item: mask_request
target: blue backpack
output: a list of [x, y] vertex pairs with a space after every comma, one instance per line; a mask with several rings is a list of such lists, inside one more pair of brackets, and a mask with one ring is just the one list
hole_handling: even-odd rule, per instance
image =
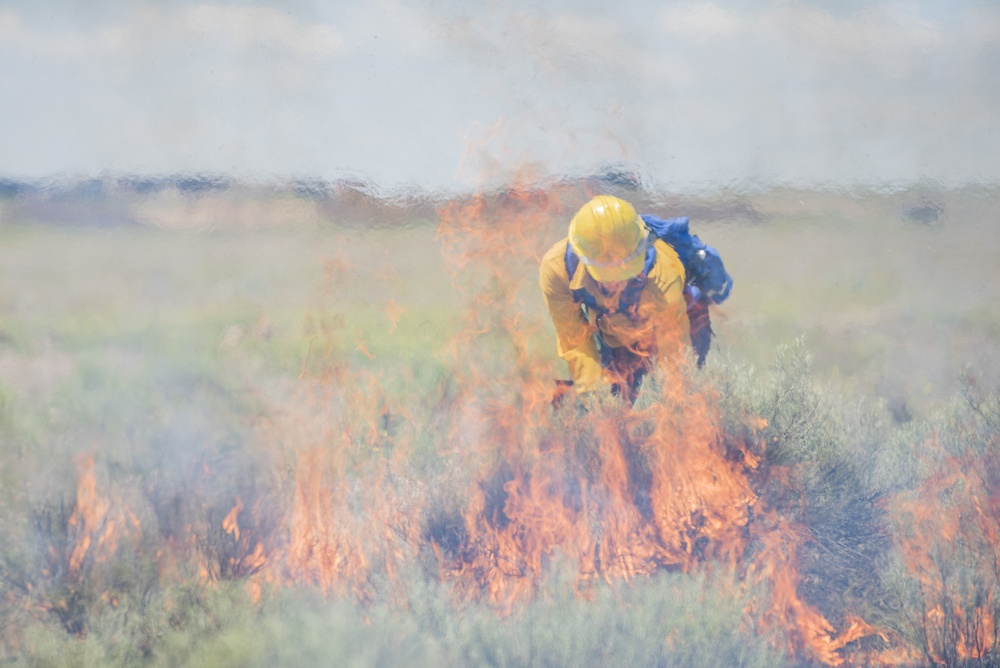
[[[670, 245], [676, 251], [685, 270], [686, 280], [684, 291], [690, 325], [690, 333], [692, 344], [698, 356], [698, 367], [702, 366], [710, 348], [712, 332], [708, 309], [710, 301], [719, 304], [729, 297], [733, 284], [733, 279], [726, 271], [720, 255], [716, 249], [706, 245], [696, 236], [690, 234], [688, 217], [662, 219], [647, 215], [641, 217], [652, 235]], [[624, 313], [632, 317], [636, 316], [639, 299], [646, 282], [648, 274], [655, 264], [656, 254], [654, 246], [650, 243], [643, 270], [639, 275], [629, 280], [620, 298], [618, 306], [612, 313]], [[574, 300], [589, 309], [600, 313], [609, 314], [608, 310], [599, 306], [593, 296], [583, 288], [572, 291]], [[572, 249], [571, 244], [567, 243], [565, 258], [565, 266], [568, 276], [572, 278], [579, 264], [579, 258]]]

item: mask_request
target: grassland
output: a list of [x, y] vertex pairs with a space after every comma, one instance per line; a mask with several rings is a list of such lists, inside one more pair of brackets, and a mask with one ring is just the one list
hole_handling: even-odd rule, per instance
[[[510, 608], [489, 604], [441, 576], [441, 563], [461, 551], [466, 487], [493, 453], [482, 405], [509, 402], [511, 383], [530, 372], [562, 375], [535, 283], [537, 256], [561, 236], [573, 192], [560, 205], [496, 213], [478, 243], [503, 242], [503, 249], [464, 268], [440, 237], [433, 215], [383, 223], [372, 213], [331, 213], [300, 199], [258, 197], [249, 203], [223, 195], [127, 201], [141, 224], [112, 227], [40, 220], [13, 200], [0, 209], [0, 527], [0, 657], [15, 665], [678, 665], [806, 665], [818, 661], [761, 604], [774, 581], [746, 575], [767, 542], [748, 542], [744, 562], [601, 580], [580, 590], [575, 566], [553, 549], [529, 596]], [[881, 630], [850, 642], [839, 654], [901, 664], [995, 665], [1000, 607], [996, 541], [1000, 370], [1000, 201], [994, 191], [913, 191], [889, 195], [776, 192], [747, 197], [733, 210], [725, 197], [658, 202], [667, 216], [698, 209], [693, 231], [720, 250], [737, 282], [732, 298], [715, 312], [716, 347], [694, 385], [711, 389], [725, 441], [763, 450], [763, 464], [750, 477], [763, 514], [756, 530], [809, 534], [797, 549], [798, 595], [842, 632], [856, 616]], [[280, 552], [288, 501], [306, 487], [301, 473], [316, 452], [323, 479], [339, 502], [338, 569], [360, 553], [368, 565], [363, 581], [267, 578], [253, 548]], [[554, 430], [588, 439], [604, 417], [625, 415], [611, 399], [588, 415], [529, 429], [520, 445], [529, 458]], [[376, 493], [415, 515], [395, 528], [407, 537], [396, 561], [382, 543], [384, 517], [364, 500]], [[512, 215], [531, 233], [511, 244], [503, 224]], [[956, 524], [950, 540], [920, 509]], [[235, 507], [242, 535], [224, 524]], [[905, 549], [908, 540], [928, 545], [926, 552]], [[491, 307], [517, 322], [482, 315]], [[583, 467], [582, 449], [566, 466]], [[659, 400], [649, 390], [639, 408]]]

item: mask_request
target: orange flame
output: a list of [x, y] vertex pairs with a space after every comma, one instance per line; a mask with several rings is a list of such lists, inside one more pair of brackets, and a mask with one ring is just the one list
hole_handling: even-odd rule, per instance
[[105, 524], [108, 508], [105, 500], [97, 494], [95, 468], [93, 455], [82, 456], [77, 462], [78, 480], [76, 504], [68, 522], [70, 526], [79, 527], [80, 536], [72, 550], [69, 561], [70, 572], [79, 572], [84, 559], [89, 552], [95, 535], [100, 534], [98, 538], [99, 544], [110, 544], [114, 539], [114, 521]]
[[79, 574], [86, 560], [91, 559], [96, 562], [108, 559], [117, 551], [120, 539], [131, 530], [138, 530], [140, 524], [138, 518], [127, 509], [119, 505], [113, 507], [110, 501], [98, 492], [96, 469], [93, 453], [81, 456], [76, 460], [77, 476], [77, 486], [76, 501], [72, 512], [68, 519], [68, 526], [77, 532], [69, 557], [68, 566], [71, 575]]
[[[479, 195], [442, 207], [437, 235], [446, 261], [469, 294], [461, 333], [449, 343], [450, 374], [434, 395], [415, 399], [433, 418], [416, 420], [383, 389], [380, 377], [335, 358], [338, 347], [375, 359], [364, 340], [338, 345], [336, 325], [319, 320], [311, 342], [327, 337], [326, 362], [308, 359], [301, 372], [298, 400], [275, 424], [277, 438], [288, 445], [279, 537], [265, 543], [255, 536], [253, 519], [261, 504], [238, 497], [220, 523], [227, 541], [238, 544], [230, 570], [248, 580], [257, 599], [263, 585], [313, 587], [327, 596], [351, 596], [365, 603], [374, 599], [375, 580], [387, 580], [397, 602], [407, 602], [400, 573], [426, 555], [434, 562], [429, 568], [464, 598], [487, 601], [503, 614], [535, 595], [553, 560], [569, 561], [582, 595], [596, 582], [632, 581], [665, 570], [693, 573], [714, 568], [743, 575], [742, 585], [767, 591], [753, 606], [760, 621], [783, 632], [789, 651], [829, 665], [843, 664], [845, 647], [864, 637], [879, 636], [888, 645], [896, 639], [853, 616], [840, 634], [821, 612], [801, 597], [798, 555], [805, 529], [761, 500], [762, 439], [728, 440], [721, 427], [716, 395], [691, 376], [697, 373], [681, 350], [659, 351], [657, 371], [643, 388], [647, 400], [633, 407], [612, 400], [598, 401], [579, 416], [572, 405], [552, 410], [553, 362], [538, 344], [543, 328], [536, 285], [538, 253], [565, 225], [558, 218], [566, 208], [557, 193], [515, 187], [495, 195]], [[96, 546], [113, 552], [120, 520], [98, 493], [92, 457], [80, 459], [76, 510], [70, 523], [80, 528], [69, 566], [77, 571]], [[427, 490], [412, 474], [409, 457], [417, 447], [417, 436], [433, 438], [433, 448], [449, 470], [453, 489]], [[970, 513], [939, 525], [920, 519], [916, 531], [944, 536], [957, 519], [980, 526], [983, 538], [996, 541], [996, 498], [975, 494]], [[964, 641], [966, 657], [980, 657], [996, 643], [985, 616]], [[442, 519], [440, 531], [430, 528], [436, 494], [455, 496], [454, 516]], [[907, 551], [908, 562], [918, 573], [931, 572], [931, 557], [916, 541]], [[391, 300], [383, 310], [394, 331], [405, 308]], [[941, 586], [931, 578], [926, 585], [929, 606], [941, 600]], [[756, 435], [767, 426], [765, 420], [748, 415], [745, 426]], [[326, 267], [331, 284], [344, 273], [340, 262]], [[944, 480], [933, 480], [924, 493], [937, 493]], [[936, 658], [942, 650], [932, 641], [927, 654]], [[899, 512], [917, 512], [900, 500]], [[871, 662], [889, 661], [887, 653]]]
[[[998, 639], [996, 585], [1000, 580], [1000, 493], [989, 473], [991, 466], [987, 455], [978, 456], [968, 452], [958, 456], [944, 455], [916, 492], [899, 495], [889, 502], [899, 528], [898, 535], [905, 564], [918, 581], [924, 614], [917, 624], [922, 652], [928, 660], [937, 663], [984, 659], [995, 651]], [[932, 449], [943, 452], [940, 444], [932, 443]]]
[[241, 499], [237, 498], [236, 503], [223, 520], [222, 525], [224, 531], [232, 535], [237, 542], [240, 538], [240, 531], [238, 523], [238, 515], [243, 509], [243, 503]]
[[[662, 392], [645, 410], [613, 408], [561, 426], [548, 408], [552, 393], [544, 378], [552, 368], [531, 359], [529, 340], [535, 330], [520, 326], [525, 305], [518, 301], [525, 275], [534, 278], [545, 218], [563, 209], [551, 198], [541, 206], [519, 208], [516, 204], [531, 198], [514, 188], [515, 196], [496, 205], [483, 196], [443, 208], [438, 233], [446, 257], [457, 272], [479, 269], [490, 277], [485, 290], [472, 297], [466, 332], [454, 342], [454, 351], [466, 361], [482, 340], [500, 331], [514, 351], [513, 364], [499, 367], [475, 360], [464, 364], [464, 382], [469, 388], [490, 387], [487, 397], [480, 392], [455, 424], [480, 423], [478, 432], [500, 456], [483, 467], [471, 488], [465, 514], [466, 549], [452, 550], [442, 574], [455, 580], [470, 595], [480, 592], [506, 610], [535, 591], [546, 564], [558, 552], [575, 560], [581, 585], [594, 578], [627, 580], [665, 568], [689, 571], [714, 562], [745, 569], [752, 579], [770, 584], [764, 620], [786, 631], [790, 648], [833, 666], [844, 662], [838, 651], [861, 636], [880, 633], [858, 619], [838, 638], [828, 619], [798, 596], [798, 528], [776, 514], [761, 510], [750, 479], [763, 451], [724, 443], [710, 393], [693, 390], [686, 379], [691, 372], [680, 349], [659, 352]], [[761, 430], [767, 423], [757, 418], [747, 420], [749, 428]], [[533, 261], [532, 272], [519, 270], [525, 257]], [[752, 540], [756, 546], [750, 562], [745, 559]], [[463, 433], [449, 435], [462, 444]]]
[[[732, 572], [741, 576], [735, 586], [758, 592], [747, 617], [773, 631], [793, 656], [830, 665], [950, 664], [994, 658], [998, 647], [997, 583], [1000, 579], [1000, 464], [992, 454], [941, 454], [918, 490], [891, 498], [883, 507], [896, 526], [901, 557], [916, 583], [921, 613], [915, 621], [915, 641], [850, 615], [834, 623], [804, 597], [798, 557], [809, 540], [808, 529], [764, 491], [766, 484], [787, 485], [785, 471], [766, 463], [762, 417], [742, 416], [745, 440], [729, 438], [721, 426], [717, 397], [682, 355], [660, 350], [657, 373], [651, 375], [635, 408], [607, 399], [578, 414], [573, 406], [552, 407], [553, 364], [548, 350], [536, 284], [538, 252], [563, 230], [564, 194], [516, 187], [499, 194], [480, 194], [442, 207], [437, 235], [447, 264], [468, 293], [461, 331], [447, 345], [447, 377], [429, 395], [394, 400], [378, 374], [353, 368], [337, 351], [376, 359], [365, 340], [342, 337], [337, 319], [316, 321], [294, 404], [277, 422], [275, 440], [287, 444], [286, 478], [278, 482], [279, 535], [262, 541], [255, 519], [262, 503], [239, 496], [220, 522], [211, 514], [211, 528], [231, 546], [231, 557], [219, 553], [213, 572], [202, 559], [203, 584], [208, 587], [228, 562], [230, 578], [244, 578], [258, 601], [263, 585], [312, 587], [327, 595], [371, 601], [384, 581], [396, 603], [407, 604], [405, 571], [416, 564], [450, 584], [460, 598], [485, 601], [504, 614], [536, 595], [552, 561], [569, 562], [581, 596], [599, 582], [633, 581], [666, 570], [685, 573]], [[76, 460], [77, 486], [63, 571], [82, 578], [91, 565], [112, 556], [139, 521], [109, 490], [101, 490], [93, 454]], [[424, 438], [447, 470], [439, 490], [414, 475], [411, 458]], [[195, 552], [196, 536], [158, 548], [162, 579], [181, 576], [170, 560]], [[407, 308], [390, 299], [383, 308], [393, 333]], [[434, 525], [438, 496], [450, 498], [453, 513]], [[343, 278], [345, 262], [331, 261], [326, 268], [330, 284]], [[394, 380], [404, 387], [424, 387], [403, 369]], [[865, 638], [884, 650], [857, 650]], [[380, 364], [391, 355], [377, 348]]]

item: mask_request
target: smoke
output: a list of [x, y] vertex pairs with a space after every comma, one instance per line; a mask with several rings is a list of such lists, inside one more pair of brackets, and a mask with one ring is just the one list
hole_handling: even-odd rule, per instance
[[969, 2], [940, 7], [889, 2], [831, 7], [821, 3], [673, 3], [660, 7], [626, 2], [611, 13], [574, 5], [491, 4], [471, 9], [447, 3], [385, 2], [327, 7], [310, 3], [133, 5], [106, 3], [60, 16], [16, 4], [0, 12], [0, 49], [9, 65], [0, 75], [0, 97], [6, 110], [0, 173], [23, 178], [66, 172], [212, 172], [264, 178], [362, 176], [380, 183], [450, 189], [469, 182], [462, 157], [489, 127], [499, 161], [512, 170], [527, 164], [544, 174], [580, 174], [609, 163], [622, 163], [677, 191], [724, 186], [743, 189], [780, 184], [800, 186], [908, 183], [929, 178], [949, 185], [995, 181], [1000, 173], [998, 137], [991, 126], [1000, 102], [995, 72], [1000, 14], [993, 6]]

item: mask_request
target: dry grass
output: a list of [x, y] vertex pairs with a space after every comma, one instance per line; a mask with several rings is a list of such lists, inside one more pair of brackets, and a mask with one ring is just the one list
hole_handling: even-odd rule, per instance
[[[379, 433], [356, 440], [366, 447], [351, 466], [376, 467], [410, 436], [418, 443], [387, 491], [399, 496], [437, 494], [443, 503], [440, 517], [423, 517], [425, 535], [456, 525], [452, 485], [465, 480], [461, 460], [437, 450], [441, 431], [467, 429], [462, 438], [486, 437], [467, 423], [448, 422], [457, 368], [443, 345], [457, 333], [475, 280], [450, 274], [432, 223], [385, 227], [338, 223], [277, 199], [263, 208], [219, 198], [197, 204], [153, 201], [146, 210], [176, 224], [152, 227], [76, 228], [0, 219], [0, 526], [8, 538], [0, 563], [0, 655], [20, 665], [296, 665], [334, 654], [369, 664], [598, 665], [614, 654], [642, 665], [772, 665], [786, 660], [745, 607], [755, 592], [731, 587], [732, 574], [701, 579], [664, 573], [634, 587], [596, 588], [593, 602], [567, 597], [556, 568], [547, 593], [501, 624], [489, 608], [455, 606], [451, 593], [424, 578], [434, 555], [425, 550], [404, 579], [421, 605], [400, 609], [380, 581], [366, 582], [364, 606], [340, 597], [332, 604], [314, 591], [268, 591], [260, 601], [240, 585], [258, 569], [253, 547], [273, 537], [275, 518], [261, 512], [290, 489], [290, 436], [275, 429], [302, 410], [303, 378], [325, 380], [312, 424], [321, 434], [334, 416], [353, 430], [377, 412]], [[790, 477], [762, 488], [762, 496], [812, 533], [801, 549], [803, 594], [837, 625], [856, 612], [918, 645], [921, 633], [941, 633], [943, 639], [925, 640], [924, 660], [958, 663], [957, 622], [940, 630], [915, 613], [928, 586], [901, 567], [880, 500], [919, 489], [934, 472], [933, 458], [917, 465], [909, 453], [936, 430], [950, 429], [952, 450], [995, 442], [996, 371], [1000, 241], [990, 230], [999, 210], [996, 197], [918, 192], [896, 196], [771, 193], [720, 205], [698, 200], [701, 211], [734, 211], [740, 221], [693, 221], [697, 234], [720, 249], [737, 284], [732, 299], [716, 312], [717, 345], [706, 374], [719, 391], [727, 435], [750, 439], [747, 419], [767, 419], [768, 465], [791, 468]], [[102, 493], [133, 515], [104, 512], [87, 531], [99, 538], [109, 520], [131, 526], [111, 561], [70, 564], [83, 525], [76, 519], [81, 461], [93, 454]], [[518, 296], [532, 354], [552, 358], [552, 331], [536, 294], [533, 259], [518, 264]], [[975, 596], [986, 596], [995, 570], [974, 568], [983, 546], [940, 554], [935, 569], [965, 569]], [[977, 365], [981, 391], [957, 410], [949, 404], [965, 364]], [[203, 571], [180, 562], [166, 572], [157, 544], [194, 554]], [[337, 387], [338, 378], [370, 378], [372, 390], [351, 399]], [[542, 220], [541, 238], [558, 240], [565, 222], [557, 214]], [[236, 505], [242, 506], [240, 539], [222, 525]], [[510, 343], [498, 338], [479, 342], [483, 358]], [[367, 492], [359, 478], [342, 498], [355, 502]], [[275, 226], [247, 220], [281, 210]], [[952, 611], [971, 602], [956, 584]], [[774, 350], [805, 333], [805, 347]], [[192, 525], [201, 540], [181, 545]]]

